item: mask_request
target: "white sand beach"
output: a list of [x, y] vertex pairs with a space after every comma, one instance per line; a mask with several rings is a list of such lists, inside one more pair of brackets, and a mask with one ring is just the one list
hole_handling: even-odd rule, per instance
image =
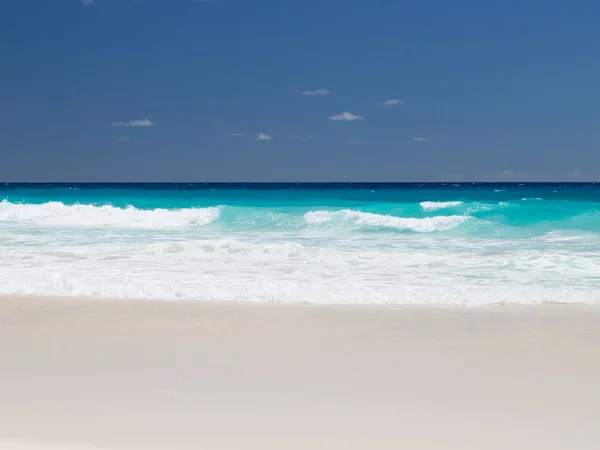
[[0, 449], [333, 449], [540, 449], [600, 449], [600, 307], [587, 306], [499, 306], [476, 308], [392, 307], [333, 307], [297, 305], [118, 300], [8, 296], [0, 298]]

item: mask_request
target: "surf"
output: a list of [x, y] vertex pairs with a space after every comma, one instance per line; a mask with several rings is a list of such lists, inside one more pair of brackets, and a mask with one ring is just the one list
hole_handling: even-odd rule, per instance
[[470, 216], [437, 216], [420, 218], [408, 217], [400, 217], [364, 212], [353, 210], [343, 210], [339, 211], [311, 211], [305, 214], [304, 218], [307, 223], [313, 225], [322, 225], [327, 224], [342, 227], [346, 225], [354, 225], [359, 227], [376, 229], [381, 228], [385, 229], [408, 230], [421, 233], [450, 230], [470, 219]]
[[174, 210], [164, 209], [141, 210], [131, 206], [122, 208], [109, 205], [97, 206], [86, 204], [67, 205], [61, 202], [51, 202], [40, 204], [16, 204], [5, 200], [0, 203], [0, 222], [25, 223], [35, 225], [63, 227], [104, 227], [150, 229], [162, 229], [201, 226], [209, 224], [217, 220], [220, 214], [220, 208], [216, 207], [206, 208], [190, 208]]

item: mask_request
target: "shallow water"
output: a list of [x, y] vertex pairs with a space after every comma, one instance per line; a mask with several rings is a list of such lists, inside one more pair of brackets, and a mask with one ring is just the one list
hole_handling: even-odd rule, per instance
[[600, 184], [338, 184], [148, 184], [0, 185], [0, 294], [82, 295], [108, 297], [333, 303], [443, 304], [472, 305], [495, 303], [600, 303]]

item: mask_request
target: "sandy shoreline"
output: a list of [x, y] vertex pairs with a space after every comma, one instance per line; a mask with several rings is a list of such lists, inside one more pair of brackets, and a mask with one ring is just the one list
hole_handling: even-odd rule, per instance
[[39, 448], [178, 449], [412, 448], [419, 449], [600, 449], [600, 307], [582, 306], [487, 307], [483, 308], [344, 307], [110, 300], [27, 297], [0, 297], [0, 448], [29, 449]]

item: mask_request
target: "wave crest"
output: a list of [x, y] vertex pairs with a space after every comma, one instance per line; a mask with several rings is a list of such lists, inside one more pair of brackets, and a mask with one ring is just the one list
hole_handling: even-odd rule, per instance
[[429, 232], [449, 230], [458, 226], [470, 218], [469, 216], [438, 216], [423, 218], [407, 218], [376, 214], [350, 210], [342, 210], [340, 211], [310, 211], [304, 215], [304, 219], [308, 224], [317, 225], [331, 223], [339, 223], [354, 224], [360, 226], [380, 228], [388, 228], [402, 230], [410, 230], [416, 232]]
[[162, 229], [188, 227], [206, 225], [216, 220], [220, 214], [220, 207], [192, 208], [173, 210], [161, 209], [141, 210], [134, 207], [120, 208], [108, 205], [98, 206], [80, 204], [66, 205], [60, 202], [51, 202], [40, 204], [17, 204], [3, 200], [0, 204], [0, 222], [23, 222], [39, 225], [77, 227], [108, 227], [146, 229]]
[[420, 203], [423, 210], [428, 211], [434, 211], [442, 209], [459, 206], [464, 203], [459, 201], [450, 201], [446, 202], [438, 201], [425, 201]]

